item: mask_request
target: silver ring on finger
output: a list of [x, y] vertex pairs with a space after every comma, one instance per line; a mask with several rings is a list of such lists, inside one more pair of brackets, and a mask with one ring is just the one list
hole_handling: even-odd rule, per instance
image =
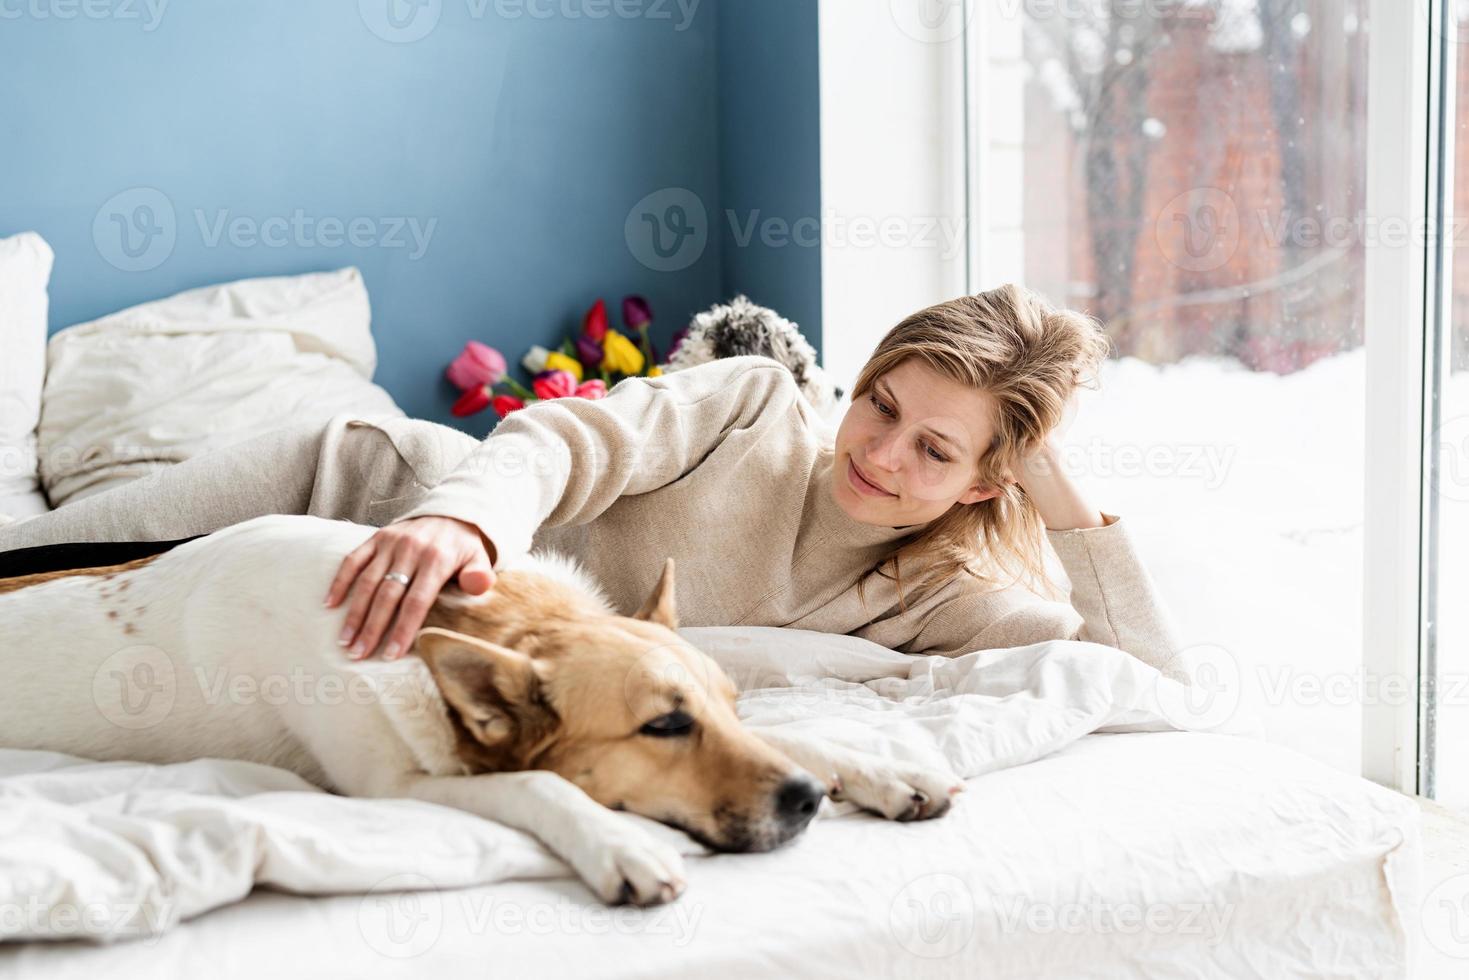
[[395, 571], [387, 573], [384, 577], [384, 580], [397, 582], [406, 588], [410, 585], [410, 576], [405, 573]]

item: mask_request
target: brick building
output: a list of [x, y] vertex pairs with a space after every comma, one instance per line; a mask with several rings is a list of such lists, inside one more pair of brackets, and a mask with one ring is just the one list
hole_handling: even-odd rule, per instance
[[[1039, 83], [1027, 86], [1025, 267], [1043, 289], [1102, 317], [1121, 352], [1164, 364], [1192, 354], [1230, 354], [1254, 369], [1287, 372], [1362, 343], [1364, 263], [1368, 248], [1390, 247], [1405, 234], [1422, 233], [1410, 216], [1365, 214], [1367, 31], [1364, 0], [1261, 0], [1249, 30], [1221, 23], [1218, 8], [1196, 7], [1121, 40], [1108, 36], [1105, 66], [1083, 86], [1083, 124], [1057, 111], [1054, 91]], [[1459, 261], [1455, 273], [1459, 367], [1468, 367], [1469, 261]], [[1469, 130], [1458, 149], [1457, 208], [1469, 217]], [[1469, 123], [1469, 44], [1459, 45], [1460, 118]]]

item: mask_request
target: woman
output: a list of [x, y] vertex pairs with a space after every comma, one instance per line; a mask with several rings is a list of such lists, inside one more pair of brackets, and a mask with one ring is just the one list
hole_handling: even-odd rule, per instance
[[[1056, 639], [1082, 639], [1115, 646], [1181, 680], [1176, 645], [1154, 590], [1118, 519], [1090, 506], [1060, 466], [1054, 436], [1076, 388], [1094, 374], [1109, 345], [1096, 323], [1012, 285], [925, 309], [893, 328], [864, 367], [835, 439], [825, 431], [782, 366], [760, 358], [733, 358], [659, 378], [625, 381], [602, 401], [568, 399], [542, 403], [508, 417], [483, 443], [427, 422], [336, 420], [310, 438], [298, 429], [202, 456], [152, 477], [0, 532], [0, 549], [61, 540], [142, 539], [201, 533], [265, 512], [310, 513], [387, 525], [345, 559], [325, 598], [328, 607], [348, 603], [341, 643], [355, 656], [403, 656], [439, 590], [451, 580], [473, 595], [493, 588], [494, 570], [537, 546], [574, 554], [602, 583], [616, 606], [631, 610], [649, 592], [667, 556], [678, 560], [680, 615], [685, 625], [766, 625], [855, 634], [900, 651], [949, 655]], [[1072, 583], [1071, 604], [1057, 599], [1043, 571], [1043, 538], [1048, 536]]]
[[[1008, 286], [920, 311], [890, 331], [863, 370], [834, 441], [827, 439], [785, 370], [770, 361], [738, 357], [656, 380], [625, 383], [603, 402], [555, 401], [512, 416], [424, 500], [348, 556], [327, 595], [328, 606], [350, 599], [342, 641], [364, 657], [386, 636], [386, 656], [402, 655], [441, 585], [457, 574], [461, 588], [478, 594], [492, 585], [491, 565], [547, 545], [574, 554], [595, 574], [620, 608], [635, 609], [670, 554], [678, 562], [680, 606], [686, 625], [770, 625], [855, 634], [906, 652], [950, 654], [1071, 637], [1114, 645], [1177, 677], [1176, 646], [1153, 589], [1117, 518], [1091, 508], [1061, 468], [1053, 436], [1074, 390], [1104, 358], [1108, 342], [1093, 320], [1050, 307], [1032, 293]], [[1043, 598], [1042, 525], [1072, 581], [1072, 605]]]

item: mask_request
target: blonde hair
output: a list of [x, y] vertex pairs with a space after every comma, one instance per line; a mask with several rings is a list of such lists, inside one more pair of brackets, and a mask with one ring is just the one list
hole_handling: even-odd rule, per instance
[[[911, 560], [923, 569], [914, 585], [935, 585], [962, 573], [1003, 588], [1020, 581], [1041, 594], [1059, 595], [1045, 573], [1043, 523], [1035, 507], [1018, 486], [1005, 482], [1005, 473], [1019, 474], [1021, 461], [1037, 449], [1062, 419], [1068, 401], [1077, 387], [1096, 387], [1096, 372], [1111, 350], [1110, 340], [1093, 317], [1053, 306], [1035, 292], [1009, 283], [992, 290], [938, 304], [907, 317], [885, 336], [861, 371], [853, 390], [853, 402], [868, 395], [881, 377], [912, 357], [944, 376], [989, 395], [997, 406], [995, 439], [979, 459], [976, 483], [1004, 488], [997, 497], [971, 504], [957, 504], [878, 565], [874, 572], [896, 579], [902, 596], [902, 562]], [[985, 566], [1010, 579], [1003, 584]]]

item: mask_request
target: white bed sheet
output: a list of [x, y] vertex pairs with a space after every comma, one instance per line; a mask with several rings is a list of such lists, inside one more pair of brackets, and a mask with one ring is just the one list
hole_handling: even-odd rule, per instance
[[662, 909], [606, 911], [575, 880], [513, 881], [455, 891], [400, 893], [390, 878], [373, 894], [310, 898], [258, 891], [245, 901], [181, 925], [162, 937], [105, 946], [42, 943], [0, 948], [0, 974], [7, 977], [186, 976], [281, 978], [302, 976], [561, 977], [879, 977], [1404, 977], [1415, 945], [1420, 851], [1417, 808], [1404, 797], [1260, 740], [1197, 733], [1093, 734], [1040, 761], [973, 778], [949, 817], [919, 824], [890, 824], [860, 813], [820, 820], [795, 844], [772, 854], [692, 857], [690, 891]]

